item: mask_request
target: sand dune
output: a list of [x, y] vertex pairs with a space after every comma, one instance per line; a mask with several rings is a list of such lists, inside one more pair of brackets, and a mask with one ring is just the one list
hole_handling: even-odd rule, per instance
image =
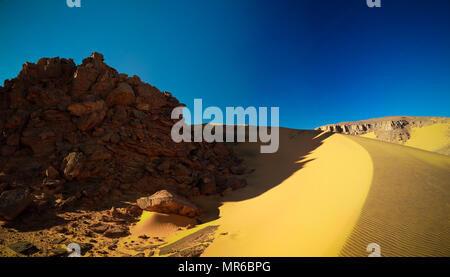
[[438, 123], [430, 126], [426, 126], [419, 128], [411, 128], [411, 138], [404, 145], [413, 147], [425, 150], [439, 153], [447, 155], [450, 155], [450, 124], [446, 123]]
[[[413, 127], [409, 130], [411, 137], [405, 142], [400, 144], [429, 151], [438, 153], [446, 155], [450, 155], [450, 123], [434, 123], [436, 124], [420, 127]], [[371, 138], [375, 139], [377, 138], [374, 132], [364, 134], [360, 137]]]
[[194, 219], [182, 216], [176, 215], [163, 214], [154, 212], [143, 212], [139, 222], [135, 226], [131, 228], [131, 234], [134, 236], [146, 235], [153, 236], [164, 237], [176, 231], [181, 227], [185, 227], [190, 224], [193, 225], [197, 222]]
[[[213, 242], [207, 247], [201, 256], [368, 256], [367, 245], [375, 242], [381, 247], [381, 256], [450, 256], [450, 224], [449, 220], [450, 208], [450, 157], [418, 149], [367, 138], [314, 131], [285, 129], [280, 128], [280, 150], [273, 154], [259, 154], [259, 144], [245, 143], [236, 146], [235, 151], [245, 158], [246, 165], [255, 171], [247, 175], [248, 186], [221, 197], [217, 196], [197, 198], [199, 204], [210, 211], [210, 219], [194, 228], [173, 233], [167, 237], [169, 248], [181, 243], [209, 226], [219, 226]], [[140, 223], [149, 231], [161, 229], [161, 221], [150, 218]], [[192, 247], [196, 241], [186, 245]], [[200, 241], [198, 246], [205, 246]]]
[[450, 157], [403, 146], [357, 137], [348, 137], [367, 149], [372, 158], [374, 166], [373, 180], [359, 220], [341, 252], [341, 256], [366, 256], [365, 248], [368, 244], [374, 242], [381, 246], [381, 256], [450, 256], [450, 217]]
[[[283, 129], [281, 135], [280, 151], [272, 155], [258, 155], [254, 145], [241, 145], [236, 150], [247, 157], [247, 162], [257, 170], [249, 176], [249, 187], [226, 198], [220, 208], [220, 218], [213, 223], [220, 226], [218, 233], [227, 232], [228, 236], [218, 236], [202, 256], [368, 256], [366, 248], [369, 243], [380, 244], [382, 256], [448, 256], [450, 252], [449, 222], [450, 158], [445, 156], [421, 150], [364, 138], [335, 134], [322, 140], [318, 137], [311, 138], [311, 132]], [[304, 153], [305, 148], [310, 149], [312, 153]], [[299, 161], [303, 163], [301, 167], [295, 168]], [[317, 143], [311, 148], [311, 142]]]
[[[204, 251], [204, 256], [337, 256], [358, 219], [370, 186], [372, 170], [372, 163], [369, 155], [362, 147], [345, 136], [324, 134], [321, 138], [318, 131], [303, 131], [283, 129], [280, 132], [281, 137], [279, 153], [268, 155], [255, 154], [255, 145], [242, 145], [236, 151], [247, 154], [249, 165], [257, 170], [248, 177], [249, 186], [224, 199], [224, 203], [220, 210], [220, 218], [215, 224], [219, 225], [219, 232], [227, 232], [228, 236], [220, 236]], [[241, 200], [255, 195], [257, 196], [246, 200]]]

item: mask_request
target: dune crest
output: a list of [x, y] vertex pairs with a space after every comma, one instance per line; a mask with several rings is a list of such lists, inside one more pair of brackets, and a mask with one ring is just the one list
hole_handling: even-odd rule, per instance
[[[203, 256], [337, 256], [358, 219], [372, 180], [372, 163], [369, 155], [361, 146], [342, 135], [318, 136], [321, 132], [281, 129], [280, 151], [276, 154], [252, 156], [252, 145], [246, 144], [238, 146], [237, 152], [242, 154], [247, 153], [249, 166], [257, 168], [255, 172], [248, 177], [249, 186], [229, 196], [220, 208], [220, 217], [214, 224], [220, 225], [218, 233], [227, 233], [227, 236], [217, 236], [213, 243], [205, 250]], [[284, 175], [290, 166], [291, 174], [268, 190], [260, 194], [256, 193], [261, 187], [278, 181], [274, 176]], [[304, 149], [312, 149], [312, 153], [304, 153]], [[311, 144], [315, 144], [316, 149], [310, 148]]]

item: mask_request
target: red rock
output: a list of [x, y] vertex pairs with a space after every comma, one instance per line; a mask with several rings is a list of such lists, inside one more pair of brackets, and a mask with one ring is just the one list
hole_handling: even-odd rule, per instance
[[111, 238], [116, 238], [126, 236], [129, 234], [129, 231], [127, 227], [120, 225], [112, 225], [108, 227], [108, 229], [102, 234], [106, 237]]
[[80, 174], [83, 167], [84, 161], [84, 155], [81, 153], [77, 152], [74, 152], [70, 153], [64, 158], [63, 163], [61, 167], [64, 173], [64, 176], [69, 180], [71, 180], [76, 177]]
[[217, 192], [216, 189], [216, 182], [214, 176], [210, 175], [209, 175], [202, 177], [200, 184], [200, 193], [205, 195], [209, 195], [214, 194]]
[[245, 168], [244, 166], [240, 165], [238, 166], [233, 166], [230, 168], [232, 173], [235, 174], [240, 175], [244, 174], [246, 169]]
[[106, 113], [105, 109], [101, 111], [97, 111], [81, 116], [76, 122], [78, 128], [82, 131], [88, 131], [94, 128], [100, 124], [103, 120], [106, 114]]
[[133, 90], [130, 85], [124, 82], [120, 83], [119, 83], [118, 87], [111, 92], [108, 96], [106, 100], [107, 105], [110, 107], [114, 105], [127, 105], [131, 104], [135, 102], [135, 95]]
[[150, 109], [157, 109], [167, 104], [166, 96], [162, 93], [156, 88], [148, 84], [142, 84], [137, 87], [137, 95], [138, 95], [136, 99], [137, 103], [143, 103], [148, 105]]
[[102, 234], [103, 233], [109, 228], [109, 225], [102, 223], [97, 223], [88, 228], [92, 231], [96, 233]]
[[46, 171], [46, 176], [50, 178], [50, 179], [54, 179], [59, 176], [59, 172], [52, 166], [49, 166]]
[[9, 156], [13, 155], [16, 150], [16, 148], [8, 145], [4, 145], [3, 147], [2, 145], [1, 152], [2, 156]]
[[185, 198], [178, 195], [173, 194], [166, 190], [161, 190], [152, 195], [148, 197], [143, 197], [137, 200], [137, 204], [141, 209], [149, 211], [170, 214], [176, 214], [184, 216], [193, 217], [197, 216], [199, 214], [199, 210], [197, 206]]
[[[227, 172], [231, 167], [236, 165], [237, 158], [224, 143], [174, 143], [169, 134], [175, 121], [170, 119], [171, 109], [182, 105], [171, 94], [141, 81], [138, 76], [128, 77], [105, 64], [102, 54], [94, 53], [77, 66], [71, 59], [47, 58], [39, 60], [37, 64], [26, 63], [17, 77], [4, 83], [4, 87], [0, 87], [0, 128], [3, 133], [1, 149], [2, 158], [15, 157], [6, 162], [5, 169], [11, 169], [11, 178], [19, 180], [26, 177], [33, 177], [28, 184], [34, 189], [54, 195], [63, 191], [66, 200], [73, 196], [78, 200], [79, 187], [84, 191], [81, 201], [73, 201], [73, 205], [84, 203], [87, 208], [104, 204], [109, 196], [117, 200], [128, 197], [124, 192], [130, 190], [151, 194], [160, 189], [175, 191], [183, 196], [194, 196], [224, 191], [228, 185], [239, 188], [243, 182], [218, 180], [217, 176]], [[43, 181], [38, 168], [48, 169]], [[71, 182], [66, 186], [62, 186], [61, 176]], [[49, 166], [58, 169], [60, 178]], [[198, 176], [212, 176], [202, 180]], [[90, 185], [91, 189], [84, 188]]]
[[99, 100], [95, 101], [89, 101], [82, 103], [76, 103], [71, 105], [67, 108], [69, 112], [73, 115], [80, 116], [96, 111], [100, 111], [105, 109], [105, 102], [102, 100]]
[[7, 145], [15, 147], [15, 146], [19, 146], [20, 140], [20, 135], [16, 133], [11, 135], [7, 138], [6, 143]]
[[234, 190], [247, 186], [247, 183], [245, 179], [233, 177], [231, 177], [227, 179], [226, 185], [227, 187], [231, 187]]
[[22, 189], [17, 189], [13, 190], [4, 191], [0, 196], [0, 217], [1, 217], [7, 220], [12, 220], [15, 218], [32, 203], [32, 199], [29, 193]]

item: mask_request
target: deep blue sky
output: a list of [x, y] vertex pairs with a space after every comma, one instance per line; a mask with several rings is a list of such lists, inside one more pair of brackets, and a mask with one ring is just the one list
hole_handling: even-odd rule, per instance
[[391, 115], [450, 116], [450, 0], [382, 0], [383, 7], [370, 9], [363, 0], [301, 0], [293, 1], [271, 0], [145, 0], [140, 1], [110, 0], [82, 0], [82, 8], [68, 8], [63, 0], [42, 1], [0, 0], [0, 82], [16, 76], [25, 61], [35, 62], [41, 57], [72, 57], [78, 64], [93, 51], [103, 52], [107, 63], [123, 73], [140, 75], [141, 79], [173, 94], [181, 101], [192, 107], [194, 98], [203, 98], [203, 106], [280, 106], [280, 126], [296, 128], [311, 128], [328, 123], [364, 119]]

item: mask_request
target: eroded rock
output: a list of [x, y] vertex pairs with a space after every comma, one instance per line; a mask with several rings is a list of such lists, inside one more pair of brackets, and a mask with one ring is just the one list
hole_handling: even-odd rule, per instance
[[23, 189], [16, 189], [12, 190], [8, 190], [1, 193], [0, 198], [0, 218], [3, 218], [7, 220], [12, 220], [15, 218], [30, 205], [32, 201], [32, 197], [28, 192]]
[[72, 152], [67, 155], [64, 159], [61, 167], [64, 173], [64, 176], [69, 180], [71, 180], [76, 177], [80, 174], [83, 167], [84, 160], [84, 156], [82, 153], [76, 152]]
[[148, 211], [170, 214], [174, 214], [191, 217], [195, 217], [199, 214], [199, 210], [197, 206], [185, 198], [174, 194], [166, 190], [161, 190], [148, 197], [143, 197], [137, 200], [138, 206], [142, 209]]

